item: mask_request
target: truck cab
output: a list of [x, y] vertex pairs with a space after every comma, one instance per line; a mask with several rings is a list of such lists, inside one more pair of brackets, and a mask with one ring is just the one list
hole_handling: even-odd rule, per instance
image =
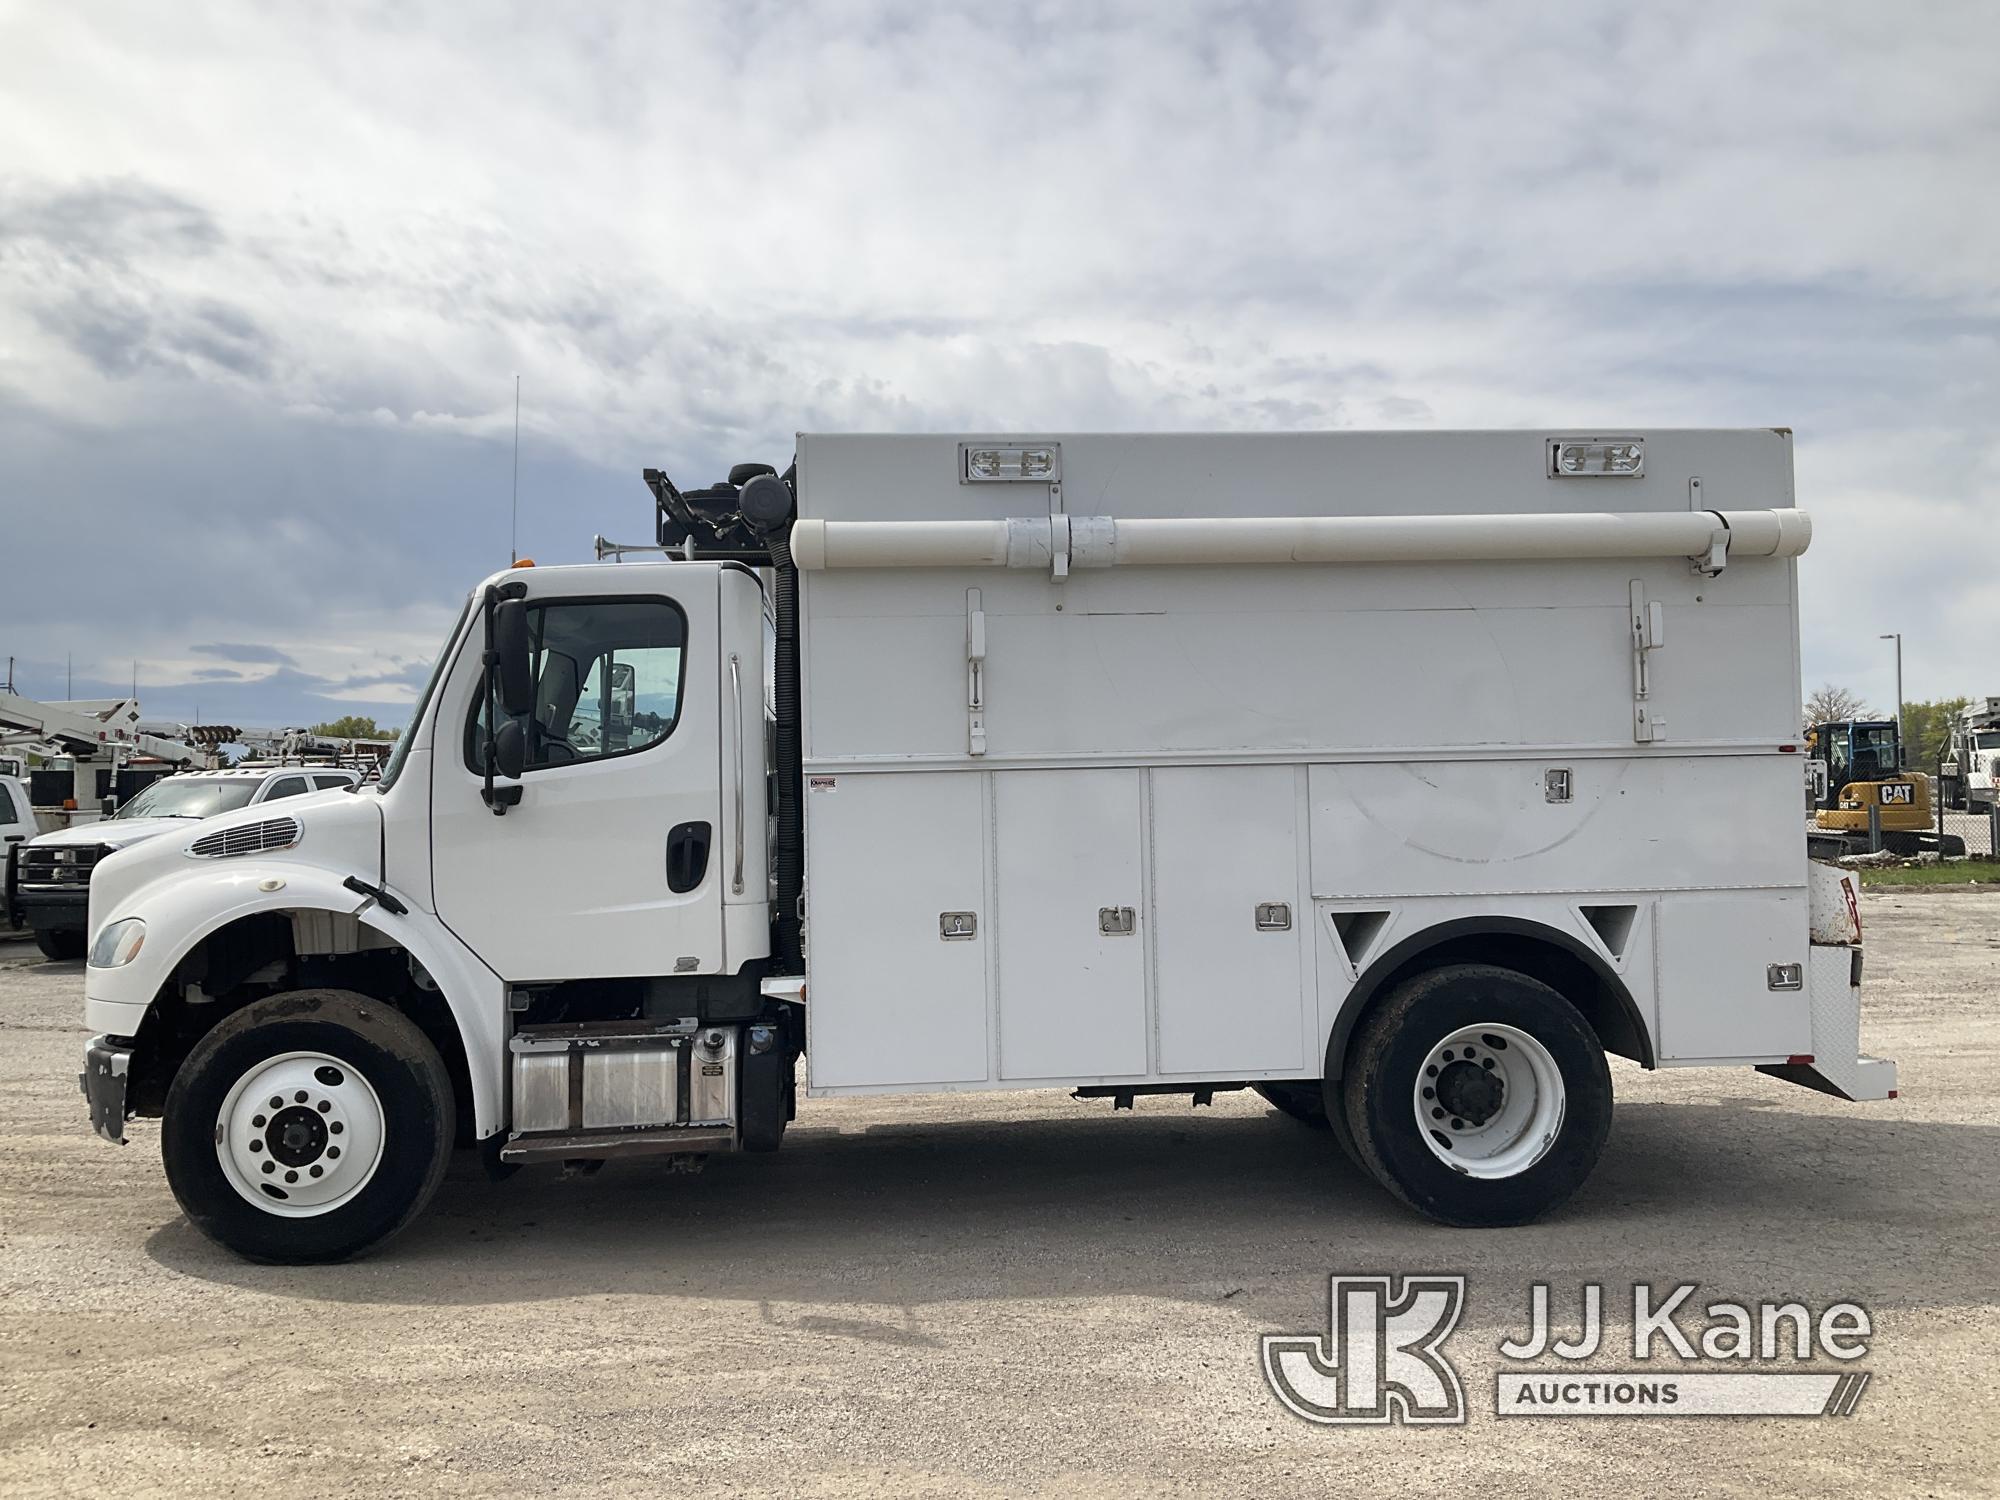
[[1993, 807], [2000, 778], [2000, 697], [1988, 697], [1972, 701], [1953, 722], [1941, 766], [1941, 779], [1946, 803], [1956, 810], [1985, 814]]

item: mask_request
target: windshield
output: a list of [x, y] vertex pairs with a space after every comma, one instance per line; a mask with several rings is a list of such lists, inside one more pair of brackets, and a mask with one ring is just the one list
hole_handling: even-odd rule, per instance
[[377, 786], [377, 790], [387, 790], [398, 778], [406, 761], [420, 725], [446, 666], [452, 645], [457, 639], [472, 607], [472, 600], [469, 596], [455, 622], [446, 635], [417, 700], [412, 716], [397, 739], [393, 750], [381, 773]]
[[1993, 730], [1983, 730], [1974, 734], [1973, 739], [1975, 749], [1981, 751], [2000, 750], [2000, 729]]
[[150, 784], [114, 814], [114, 820], [159, 817], [201, 818], [243, 807], [249, 803], [262, 778], [225, 779], [168, 777]]
[[1852, 729], [1853, 778], [1863, 781], [1898, 771], [1897, 732], [1894, 724], [1856, 725]]

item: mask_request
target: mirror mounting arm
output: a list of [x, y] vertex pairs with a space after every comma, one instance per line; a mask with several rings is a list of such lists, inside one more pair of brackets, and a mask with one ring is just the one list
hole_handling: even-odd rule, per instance
[[499, 743], [503, 728], [499, 718], [501, 678], [505, 666], [496, 631], [496, 616], [503, 603], [513, 603], [515, 616], [507, 645], [518, 653], [526, 643], [512, 637], [518, 634], [520, 603], [527, 593], [525, 584], [517, 579], [486, 589], [483, 602], [482, 690], [485, 698], [485, 719], [487, 730], [482, 757], [482, 799], [497, 817], [521, 801], [521, 787], [495, 787], [496, 773], [517, 776], [519, 767], [510, 772], [500, 765]]
[[[485, 592], [482, 612], [483, 620], [482, 689], [485, 699], [486, 732], [482, 749], [482, 800], [496, 816], [504, 816], [509, 802], [497, 799], [495, 786], [497, 715], [495, 682], [498, 657], [494, 641], [494, 614], [499, 595], [498, 589], [489, 587]], [[519, 788], [513, 788], [517, 796], [513, 800], [518, 801]]]

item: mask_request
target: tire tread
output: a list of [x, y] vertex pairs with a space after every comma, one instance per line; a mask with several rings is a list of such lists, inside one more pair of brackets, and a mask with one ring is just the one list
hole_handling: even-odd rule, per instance
[[[1522, 973], [1496, 965], [1462, 964], [1431, 969], [1400, 984], [1366, 1016], [1356, 1031], [1341, 1082], [1345, 1121], [1359, 1164], [1401, 1203], [1428, 1218], [1460, 1226], [1495, 1226], [1525, 1222], [1560, 1205], [1579, 1187], [1608, 1137], [1612, 1091], [1608, 1066], [1594, 1033], [1567, 1000], [1549, 986]], [[1385, 1087], [1401, 1094], [1411, 1081], [1392, 1077], [1387, 1055], [1425, 1007], [1453, 988], [1478, 983], [1524, 986], [1551, 1004], [1550, 1017], [1565, 1017], [1587, 1041], [1586, 1056], [1595, 1061], [1592, 1077], [1565, 1079], [1572, 1104], [1562, 1127], [1565, 1136], [1579, 1130], [1570, 1152], [1582, 1165], [1525, 1213], [1454, 1213], [1440, 1203], [1419, 1197], [1392, 1168], [1384, 1148], [1383, 1121], [1401, 1118], [1394, 1097], [1377, 1107]], [[1593, 1096], [1601, 1097], [1601, 1108], [1582, 1108], [1596, 1102]]]

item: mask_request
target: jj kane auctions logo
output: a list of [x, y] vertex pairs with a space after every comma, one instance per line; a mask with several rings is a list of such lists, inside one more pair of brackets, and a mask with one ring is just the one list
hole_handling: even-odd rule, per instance
[[[1805, 1363], [1821, 1354], [1846, 1364], [1866, 1356], [1873, 1329], [1868, 1312], [1853, 1302], [1832, 1303], [1816, 1315], [1801, 1302], [1712, 1302], [1700, 1310], [1706, 1321], [1694, 1324], [1696, 1285], [1682, 1283], [1663, 1295], [1644, 1282], [1631, 1288], [1630, 1354], [1640, 1369], [1576, 1369], [1605, 1350], [1604, 1290], [1600, 1284], [1583, 1285], [1574, 1335], [1557, 1333], [1547, 1284], [1532, 1286], [1527, 1332], [1498, 1345], [1506, 1367], [1497, 1376], [1494, 1411], [1501, 1416], [1804, 1416], [1853, 1414], [1870, 1378], [1866, 1371], [1771, 1369], [1773, 1362]], [[1330, 1277], [1327, 1333], [1265, 1335], [1260, 1342], [1263, 1373], [1277, 1399], [1302, 1419], [1319, 1424], [1464, 1424], [1467, 1408], [1463, 1382], [1444, 1348], [1466, 1308], [1466, 1277], [1442, 1275]], [[1737, 1364], [1735, 1369], [1681, 1369], [1682, 1361]]]

